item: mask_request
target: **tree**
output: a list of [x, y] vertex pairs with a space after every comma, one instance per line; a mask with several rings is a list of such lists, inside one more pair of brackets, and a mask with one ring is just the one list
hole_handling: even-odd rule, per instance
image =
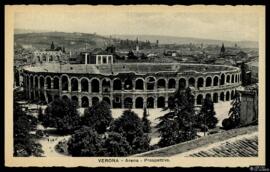
[[67, 144], [68, 146], [68, 151], [71, 155], [76, 157], [79, 156], [103, 156], [104, 154], [103, 144], [103, 140], [99, 134], [92, 128], [84, 126], [80, 129], [75, 131], [76, 132], [72, 135]]
[[141, 120], [136, 113], [132, 111], [129, 109], [130, 110], [125, 110], [121, 116], [113, 122], [111, 127], [111, 131], [115, 132], [120, 133], [125, 137], [132, 148], [132, 153], [138, 153], [142, 151], [143, 148], [143, 151], [149, 150], [149, 146], [150, 140], [148, 137], [148, 135], [144, 135], [143, 128], [143, 124]]
[[76, 108], [76, 104], [72, 102], [68, 99], [66, 100], [56, 99], [50, 104], [48, 106], [45, 110], [45, 114], [41, 117], [38, 118], [42, 119], [42, 124], [46, 127], [55, 127], [59, 133], [64, 134], [68, 134], [73, 132], [80, 127], [80, 117], [78, 112]]
[[125, 156], [129, 155], [132, 151], [132, 149], [130, 145], [129, 144], [126, 139], [122, 134], [114, 132], [110, 132], [107, 137], [103, 145], [104, 149], [106, 149], [106, 153], [105, 156], [109, 156], [109, 157], [113, 156], [116, 157], [121, 156]]
[[231, 104], [232, 106], [229, 111], [228, 116], [229, 114], [229, 118], [224, 119], [222, 123], [223, 128], [226, 129], [231, 129], [239, 126], [240, 124], [240, 113], [241, 105], [240, 94], [237, 92], [236, 92], [233, 99]]
[[144, 107], [143, 117], [142, 118], [143, 128], [143, 132], [146, 133], [150, 133], [151, 131], [151, 125], [150, 127], [151, 123], [148, 119], [147, 117], [150, 115], [147, 113], [147, 109]]
[[96, 130], [99, 134], [105, 133], [110, 124], [113, 120], [110, 108], [108, 104], [104, 101], [102, 101], [85, 110], [84, 115], [82, 118], [83, 124], [85, 124], [87, 126], [91, 127]]
[[158, 144], [162, 147], [190, 140], [195, 138], [196, 134], [196, 130], [194, 129], [195, 123], [194, 99], [194, 97], [190, 88], [185, 89], [187, 90], [177, 90], [177, 91], [173, 97], [173, 104], [171, 104], [171, 111], [163, 116], [162, 116], [158, 118], [160, 121], [156, 127], [158, 130], [160, 134], [161, 138]]
[[236, 92], [232, 102], [231, 105], [232, 103], [232, 107], [230, 109], [229, 114], [229, 118], [233, 121], [234, 125], [235, 126], [239, 126], [240, 124], [240, 113], [241, 105], [240, 94], [237, 92]]
[[215, 128], [218, 121], [216, 117], [215, 116], [216, 114], [214, 110], [214, 104], [211, 98], [206, 97], [204, 100], [203, 104], [201, 108], [201, 110], [196, 119], [196, 125], [198, 125], [201, 129], [205, 129], [204, 130], [208, 128], [212, 129]]
[[14, 141], [14, 156], [24, 157], [31, 156], [41, 156], [43, 152], [43, 151], [40, 144], [35, 142], [34, 136], [29, 133], [35, 129], [36, 129], [37, 121], [35, 117], [26, 114], [16, 102], [14, 102], [14, 113], [13, 111], [14, 119], [13, 117], [14, 123], [13, 122], [14, 131], [13, 135]]

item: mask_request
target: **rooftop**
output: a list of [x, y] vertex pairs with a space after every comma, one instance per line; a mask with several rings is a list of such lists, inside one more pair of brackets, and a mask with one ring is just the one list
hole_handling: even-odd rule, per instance
[[166, 147], [139, 154], [133, 156], [140, 157], [183, 157], [187, 157], [185, 156], [192, 157], [237, 157], [241, 156], [244, 157], [253, 156], [257, 156], [258, 152], [258, 126], [250, 126], [248, 127], [244, 127], [230, 130], [206, 136], [200, 138], [185, 142]]
[[201, 73], [212, 72], [216, 72], [232, 70], [239, 70], [238, 68], [229, 66], [219, 65], [211, 65], [211, 66], [204, 64], [191, 64], [169, 63], [118, 63], [116, 64], [108, 65], [78, 64], [45, 64], [38, 66], [29, 67], [25, 67], [25, 70], [32, 72], [39, 72], [62, 73], [79, 73], [100, 74], [107, 75], [113, 73], [114, 74], [132, 72], [139, 74], [153, 73], [166, 72], [175, 72], [179, 73], [186, 72], [196, 72]]

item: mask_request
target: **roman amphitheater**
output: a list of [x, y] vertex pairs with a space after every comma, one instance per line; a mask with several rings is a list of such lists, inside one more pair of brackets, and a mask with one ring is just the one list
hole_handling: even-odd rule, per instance
[[89, 64], [78, 64], [74, 65], [68, 64], [43, 64], [39, 66], [25, 67], [23, 70], [23, 86], [28, 99], [32, 101], [36, 101], [45, 103], [49, 103], [57, 98], [67, 99], [68, 98], [76, 102], [79, 107], [87, 107], [92, 105], [99, 101], [103, 100], [109, 103], [112, 108], [142, 108], [145, 106], [149, 108], [162, 108], [167, 106], [168, 101], [178, 88], [193, 87], [195, 95], [195, 105], [201, 105], [204, 97], [209, 96], [216, 103], [220, 101], [230, 101], [236, 90], [241, 84], [240, 69], [236, 67], [219, 65], [163, 63], [118, 63], [116, 64], [103, 64], [99, 65]]

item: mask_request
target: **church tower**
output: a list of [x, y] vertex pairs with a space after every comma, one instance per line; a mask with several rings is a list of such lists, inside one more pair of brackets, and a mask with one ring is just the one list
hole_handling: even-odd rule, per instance
[[53, 41], [52, 40], [51, 46], [51, 50], [54, 50], [55, 48]]
[[222, 46], [220, 50], [220, 57], [224, 57], [225, 51], [224, 43], [222, 43]]

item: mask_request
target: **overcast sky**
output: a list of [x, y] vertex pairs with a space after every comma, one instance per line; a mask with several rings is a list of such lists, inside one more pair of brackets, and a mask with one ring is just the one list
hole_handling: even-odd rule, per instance
[[254, 14], [231, 13], [227, 14], [221, 13], [188, 13], [172, 12], [174, 13], [164, 12], [158, 13], [154, 12], [150, 13], [134, 12], [86, 12], [80, 13], [76, 12], [62, 13], [56, 11], [35, 13], [31, 12], [24, 13], [15, 13], [15, 28], [23, 29], [74, 32], [95, 33], [102, 35], [125, 34], [131, 34], [138, 35], [142, 34], [159, 35], [186, 37], [206, 38], [213, 39], [236, 41], [249, 40], [254, 41], [258, 41], [258, 16]]

